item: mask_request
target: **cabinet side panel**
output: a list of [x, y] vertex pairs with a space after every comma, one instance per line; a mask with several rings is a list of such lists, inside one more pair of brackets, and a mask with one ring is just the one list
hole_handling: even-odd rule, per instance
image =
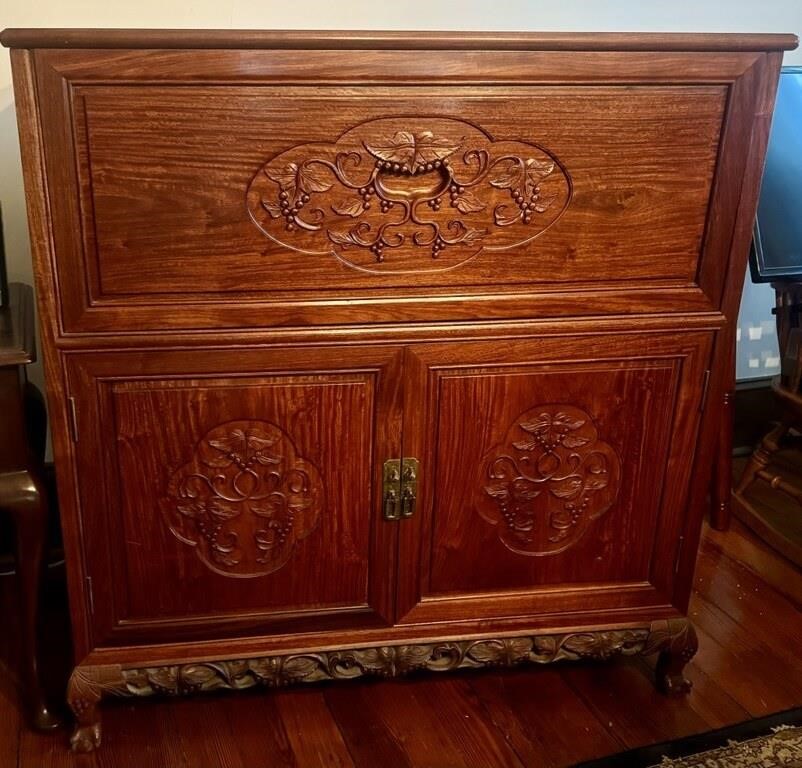
[[68, 404], [65, 378], [56, 344], [60, 323], [58, 286], [54, 276], [54, 255], [50, 211], [46, 182], [46, 173], [35, 72], [34, 54], [30, 51], [20, 49], [10, 51], [25, 191], [29, 233], [34, 270], [41, 349], [43, 358], [49, 421], [57, 476], [60, 517], [66, 555], [66, 565], [70, 598], [74, 657], [78, 662], [89, 652], [90, 646], [81, 539], [80, 509], [77, 499], [73, 460], [73, 447], [68, 420]]

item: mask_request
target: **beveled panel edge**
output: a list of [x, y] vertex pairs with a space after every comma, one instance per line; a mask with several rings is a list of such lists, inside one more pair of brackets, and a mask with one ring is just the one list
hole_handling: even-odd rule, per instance
[[12, 48], [144, 48], [160, 49], [175, 48], [200, 49], [206, 48], [319, 49], [335, 48], [339, 49], [454, 50], [464, 49], [505, 50], [626, 50], [657, 51], [792, 50], [798, 46], [798, 37], [793, 34], [771, 33], [658, 33], [626, 32], [601, 33], [583, 32], [480, 32], [337, 30], [205, 30], [25, 28], [9, 28], [0, 33], [0, 44]]
[[232, 328], [176, 330], [160, 333], [139, 330], [126, 332], [116, 331], [62, 336], [55, 344], [58, 349], [67, 353], [86, 350], [186, 348], [205, 347], [248, 348], [281, 345], [312, 345], [319, 346], [393, 344], [406, 344], [456, 340], [464, 341], [544, 336], [580, 336], [627, 332], [650, 333], [676, 333], [678, 323], [682, 323], [682, 331], [720, 331], [726, 321], [722, 312], [710, 311], [663, 312], [644, 314], [599, 315], [532, 318], [483, 319], [464, 321], [390, 323], [386, 322], [345, 324], [309, 327], [297, 326], [250, 328]]
[[[326, 630], [278, 635], [254, 635], [238, 638], [236, 649], [229, 638], [198, 640], [192, 643], [192, 658], [199, 662], [230, 659], [240, 659], [271, 654], [300, 653], [344, 648], [367, 647], [374, 645], [435, 642], [447, 637], [451, 640], [468, 640], [485, 638], [491, 634], [495, 637], [513, 637], [525, 634], [558, 634], [648, 625], [652, 620], [680, 618], [684, 615], [668, 603], [623, 609], [591, 611], [464, 621], [391, 625], [379, 627], [335, 631]], [[127, 645], [95, 645], [87, 655], [74, 659], [79, 665], [96, 665], [117, 664], [128, 667], [181, 663], [188, 656], [186, 640], [162, 642], [134, 643]]]

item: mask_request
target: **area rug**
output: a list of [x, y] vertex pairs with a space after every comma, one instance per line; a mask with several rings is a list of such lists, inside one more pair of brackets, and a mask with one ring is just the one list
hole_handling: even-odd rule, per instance
[[609, 757], [583, 763], [578, 768], [802, 768], [802, 707], [767, 717], [749, 721], [725, 728], [673, 741], [633, 750]]

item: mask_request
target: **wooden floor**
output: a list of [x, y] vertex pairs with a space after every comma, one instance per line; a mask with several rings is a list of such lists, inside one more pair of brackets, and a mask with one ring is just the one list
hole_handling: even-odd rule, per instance
[[[737, 525], [728, 534], [706, 531], [698, 563], [691, 614], [699, 633], [700, 649], [689, 670], [695, 688], [685, 700], [666, 699], [653, 690], [648, 663], [638, 658], [606, 663], [568, 664], [501, 672], [464, 673], [387, 682], [357, 682], [166, 701], [111, 702], [104, 706], [104, 745], [96, 754], [77, 756], [68, 753], [66, 729], [48, 736], [31, 733], [21, 724], [16, 688], [8, 671], [15, 658], [6, 638], [0, 669], [0, 768], [82, 766], [124, 768], [317, 766], [359, 766], [387, 768], [398, 766], [479, 766], [566, 766], [591, 758], [715, 728], [802, 705], [802, 575]], [[66, 633], [59, 570], [55, 570], [48, 585], [51, 601], [47, 641], [63, 649], [46, 660], [48, 679], [59, 690], [66, 673]], [[12, 598], [11, 577], [0, 578], [0, 598], [7, 606]]]

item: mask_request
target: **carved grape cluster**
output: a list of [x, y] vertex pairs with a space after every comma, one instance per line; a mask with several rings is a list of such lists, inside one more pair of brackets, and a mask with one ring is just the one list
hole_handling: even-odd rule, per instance
[[523, 221], [526, 225], [531, 222], [533, 212], [537, 209], [537, 205], [540, 198], [540, 187], [535, 185], [528, 199], [520, 190], [511, 190], [511, 197], [523, 214]]
[[432, 199], [427, 202], [428, 206], [435, 212], [440, 210], [441, 204], [441, 199], [438, 197]]
[[287, 191], [282, 190], [279, 194], [279, 201], [282, 215], [285, 219], [286, 223], [286, 230], [291, 231], [295, 229], [295, 217], [310, 200], [309, 194], [305, 193], [300, 195], [292, 202]]
[[378, 159], [375, 164], [376, 170], [383, 170], [398, 174], [413, 174], [427, 172], [449, 165], [449, 160], [447, 159], [435, 160], [431, 162], [422, 163], [417, 161], [411, 166], [407, 163], [402, 163]]
[[432, 254], [433, 258], [437, 258], [442, 250], [446, 247], [446, 243], [443, 238], [438, 235], [434, 240], [432, 246]]
[[465, 187], [457, 184], [453, 182], [449, 187], [450, 205], [453, 207], [457, 207], [458, 200], [460, 196], [465, 193]]
[[375, 187], [372, 185], [368, 186], [359, 188], [358, 192], [361, 197], [363, 201], [363, 210], [369, 210], [371, 206], [371, 199], [375, 196], [376, 192]]

